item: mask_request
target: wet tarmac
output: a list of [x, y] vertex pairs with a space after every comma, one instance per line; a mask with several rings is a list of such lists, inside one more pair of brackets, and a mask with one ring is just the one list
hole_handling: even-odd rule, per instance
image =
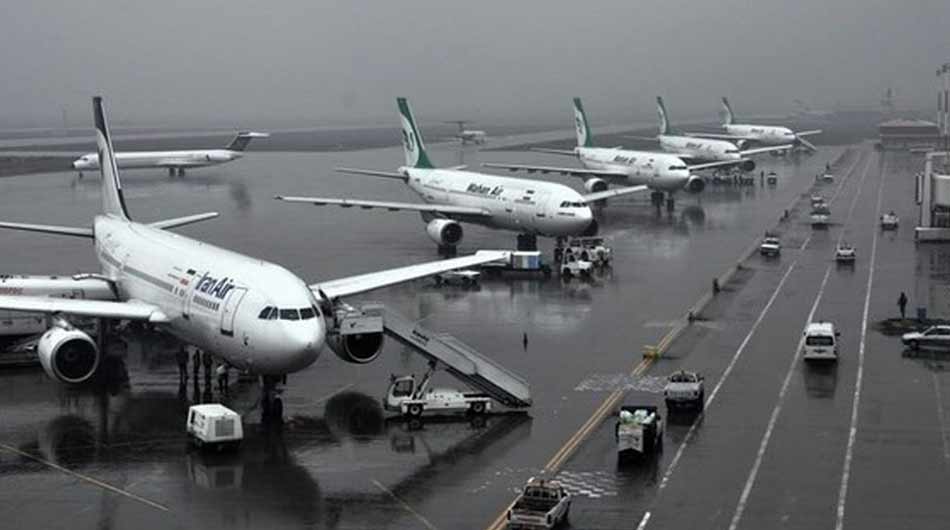
[[[484, 528], [493, 522], [527, 478], [537, 474], [640, 359], [644, 346], [657, 343], [690, 305], [814, 182], [814, 176], [844, 148], [825, 148], [815, 156], [792, 160], [763, 158], [763, 168], [780, 176], [777, 186], [710, 186], [702, 196], [680, 195], [675, 213], [657, 212], [645, 196], [611, 203], [601, 224], [614, 245], [615, 266], [589, 282], [514, 278], [487, 280], [477, 289], [438, 287], [425, 280], [372, 293], [364, 299], [379, 300], [437, 331], [450, 333], [527, 378], [535, 401], [528, 414], [503, 414], [480, 421], [430, 421], [416, 425], [386, 420], [379, 403], [391, 373], [423, 372], [422, 358], [390, 341], [379, 361], [367, 366], [347, 365], [327, 351], [311, 368], [290, 377], [284, 396], [287, 425], [279, 433], [259, 427], [256, 383], [233, 381], [227, 395], [208, 394], [202, 377], [179, 388], [174, 345], [164, 337], [128, 330], [110, 350], [110, 377], [103, 387], [78, 390], [61, 387], [36, 370], [5, 371], [0, 392], [0, 517], [18, 528], [170, 528]], [[786, 252], [774, 263], [754, 257], [664, 356], [637, 381], [625, 401], [659, 402], [658, 378], [681, 364], [704, 372], [711, 387], [723, 381], [700, 425], [688, 420], [670, 427], [661, 459], [632, 469], [617, 469], [608, 419], [556, 473], [580, 495], [572, 512], [573, 528], [636, 527], [648, 510], [657, 527], [730, 526], [746, 483], [751, 483], [736, 526], [834, 525], [850, 425], [878, 188], [885, 181], [886, 207], [896, 209], [905, 222], [897, 234], [878, 235], [869, 320], [892, 316], [898, 291], [906, 288], [913, 301], [939, 287], [913, 280], [915, 271], [947, 260], [922, 258], [912, 243], [914, 161], [897, 157], [882, 171], [868, 147], [847, 156], [856, 166], [832, 205], [835, 225], [814, 237], [797, 209], [783, 225]], [[411, 192], [392, 181], [333, 174], [334, 165], [387, 169], [400, 165], [401, 151], [389, 148], [346, 153], [257, 153], [223, 167], [195, 170], [182, 179], [147, 170], [125, 171], [123, 183], [131, 214], [143, 221], [212, 210], [223, 213], [219, 220], [180, 229], [185, 234], [284, 264], [310, 281], [433, 259], [436, 250], [414, 214], [280, 204], [270, 197], [281, 192], [415, 201]], [[844, 516], [847, 526], [885, 527], [882, 521], [914, 514], [925, 528], [947, 515], [935, 501], [948, 464], [934, 395], [947, 383], [933, 362], [902, 357], [898, 339], [868, 332]], [[98, 179], [58, 173], [0, 180], [0, 201], [5, 219], [61, 224], [86, 224], [98, 207]], [[95, 269], [92, 251], [86, 241], [0, 232], [5, 272], [65, 273]], [[189, 403], [222, 400], [246, 416], [248, 441], [236, 455], [202, 455], [186, 448], [183, 415]], [[818, 315], [838, 320], [845, 341], [839, 367], [813, 373], [794, 360], [795, 344], [827, 270]], [[437, 145], [433, 158], [445, 165], [485, 161], [550, 162], [550, 157], [534, 153], [488, 152]], [[513, 247], [514, 235], [467, 226], [462, 251]], [[860, 253], [853, 270], [828, 269], [834, 241], [843, 230]], [[751, 482], [750, 476], [772, 415], [775, 423]], [[759, 324], [755, 322], [784, 276], [783, 287]], [[735, 352], [754, 324], [756, 331], [734, 363]], [[442, 373], [437, 382], [457, 386]], [[690, 440], [674, 464], [681, 441]], [[900, 493], [889, 491], [900, 478]]]

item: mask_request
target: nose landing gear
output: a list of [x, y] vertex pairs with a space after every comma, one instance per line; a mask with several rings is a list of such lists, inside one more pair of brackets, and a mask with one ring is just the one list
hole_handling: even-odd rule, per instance
[[281, 392], [277, 385], [286, 381], [286, 376], [265, 375], [261, 377], [262, 385], [261, 408], [261, 420], [263, 424], [271, 424], [278, 425], [283, 422], [283, 402], [279, 395]]

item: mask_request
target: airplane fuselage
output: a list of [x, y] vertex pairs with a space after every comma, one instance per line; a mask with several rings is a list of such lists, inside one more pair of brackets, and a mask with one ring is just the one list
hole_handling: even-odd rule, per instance
[[[254, 373], [280, 375], [300, 370], [316, 361], [325, 340], [326, 326], [313, 294], [304, 282], [285, 268], [163, 230], [107, 215], [98, 215], [94, 222], [96, 254], [104, 275], [113, 278], [119, 300], [140, 300], [159, 307], [169, 320], [161, 327], [187, 343], [226, 359], [231, 365]], [[267, 307], [278, 308], [277, 318], [260, 318]]]
[[580, 194], [567, 186], [555, 183], [498, 176], [466, 171], [443, 169], [427, 169], [403, 167], [399, 171], [408, 177], [408, 185], [427, 203], [477, 208], [490, 212], [489, 216], [459, 218], [459, 220], [480, 224], [493, 228], [550, 237], [581, 235], [592, 222], [592, 212]]
[[659, 135], [658, 138], [661, 148], [665, 151], [683, 156], [692, 160], [704, 162], [729, 161], [740, 161], [742, 156], [738, 147], [729, 141], [677, 135]]
[[764, 145], [782, 145], [791, 144], [796, 141], [796, 136], [794, 132], [787, 127], [740, 124], [722, 125], [724, 133]]
[[[148, 168], [190, 168], [210, 166], [232, 161], [242, 157], [242, 152], [224, 149], [163, 151], [145, 152], [124, 152], [116, 153], [116, 164], [121, 169]], [[79, 170], [95, 170], [99, 169], [98, 153], [88, 153], [73, 161], [73, 168]]]
[[629, 185], [644, 185], [656, 190], [671, 192], [682, 190], [689, 180], [690, 174], [687, 164], [677, 156], [663, 153], [647, 152], [613, 148], [576, 147], [575, 150], [581, 163], [585, 168], [599, 170], [618, 170], [626, 173]]

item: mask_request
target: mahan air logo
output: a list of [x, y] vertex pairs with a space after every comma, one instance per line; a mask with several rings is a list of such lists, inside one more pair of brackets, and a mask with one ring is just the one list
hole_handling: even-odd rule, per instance
[[415, 152], [415, 143], [414, 134], [410, 131], [404, 130], [402, 131], [403, 135], [403, 141], [405, 149], [409, 152]]
[[581, 117], [579, 116], [575, 116], [576, 128], [577, 134], [582, 137], [585, 135], [585, 130], [583, 121]]

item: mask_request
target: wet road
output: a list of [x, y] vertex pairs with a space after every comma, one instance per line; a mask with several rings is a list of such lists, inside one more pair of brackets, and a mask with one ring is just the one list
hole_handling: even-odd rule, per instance
[[[513, 279], [487, 280], [477, 291], [435, 287], [424, 281], [371, 293], [366, 299], [380, 300], [437, 331], [450, 333], [528, 378], [536, 405], [526, 415], [492, 417], [485, 423], [425, 423], [420, 430], [384, 420], [378, 404], [391, 373], [423, 372], [422, 359], [391, 342], [378, 361], [368, 366], [347, 365], [328, 353], [307, 370], [291, 376], [284, 397], [289, 423], [281, 435], [257, 427], [257, 387], [252, 383], [235, 383], [223, 401], [247, 415], [249, 439], [243, 451], [230, 458], [206, 458], [185, 450], [184, 411], [193, 400], [204, 399], [205, 388], [179, 387], [173, 348], [164, 338], [128, 332], [114, 349], [113, 382], [104, 390], [75, 391], [58, 386], [36, 371], [7, 372], [0, 393], [0, 517], [22, 527], [139, 527], [482, 528], [491, 522], [526, 478], [536, 474], [604, 398], [590, 383], [627, 373], [648, 344], [656, 344], [670, 326], [797, 196], [810, 186], [815, 174], [841, 150], [829, 149], [799, 162], [763, 158], [766, 172], [773, 166], [781, 178], [777, 187], [711, 187], [701, 196], [680, 196], [675, 213], [657, 213], [643, 196], [611, 204], [602, 225], [613, 240], [616, 266], [590, 283]], [[394, 182], [331, 173], [335, 165], [389, 169], [402, 161], [397, 148], [347, 153], [257, 153], [225, 167], [194, 171], [182, 180], [151, 171], [125, 172], [124, 187], [132, 215], [144, 221], [216, 209], [222, 219], [181, 229], [186, 234], [284, 264], [310, 281], [430, 259], [436, 254], [418, 218], [411, 214], [286, 205], [269, 199], [275, 193], [323, 194], [412, 201], [412, 194]], [[605, 482], [617, 495], [581, 498], [573, 515], [577, 527], [616, 526], [609, 518], [631, 527], [649, 508], [657, 519], [679, 517], [680, 504], [692, 505], [683, 474], [699, 467], [732, 469], [720, 454], [698, 452], [699, 441], [737, 435], [725, 425], [744, 424], [751, 437], [729, 453], [753, 455], [792, 353], [775, 348], [776, 364], [750, 348], [743, 359], [756, 359], [755, 367], [737, 363], [729, 381], [659, 496], [656, 483], [669, 461], [644, 471], [615, 470], [610, 439], [597, 433], [565, 467], [585, 480]], [[697, 324], [649, 374], [663, 374], [681, 359], [691, 359], [714, 380], [730, 357], [729, 343], [748, 330], [743, 316], [731, 317], [729, 311], [757, 312], [794, 250], [775, 263], [757, 264], [765, 273], [743, 271], [735, 281], [749, 284], [716, 300], [706, 322]], [[98, 205], [98, 182], [63, 173], [0, 180], [0, 198], [5, 219], [62, 224], [87, 224]], [[5, 271], [56, 274], [95, 268], [91, 250], [85, 241], [2, 232]], [[811, 248], [820, 244], [830, 250], [836, 227], [802, 250], [801, 276], [788, 279], [806, 303], [829, 257]], [[485, 161], [550, 162], [551, 158], [532, 153], [459, 151], [442, 144], [433, 154], [444, 165]], [[467, 227], [463, 250], [512, 247], [515, 235]], [[857, 355], [848, 353], [832, 380], [833, 395], [846, 405], [827, 420], [846, 430], [850, 403], [844, 366]], [[806, 315], [790, 307], [786, 316], [796, 324], [774, 327], [774, 345], [796, 338]], [[843, 217], [862, 176], [848, 178], [832, 208]], [[746, 415], [743, 393], [773, 391], [773, 402], [758, 399]], [[668, 433], [666, 460], [690, 427]], [[766, 507], [752, 494], [742, 524]], [[730, 514], [737, 498], [702, 504]], [[871, 193], [880, 175], [872, 166], [861, 193]], [[801, 373], [789, 384], [788, 400], [804, 386]], [[724, 495], [714, 476], [704, 473], [706, 487]], [[853, 273], [855, 290], [864, 283], [861, 260]], [[856, 233], [853, 240], [863, 255], [872, 245]], [[718, 408], [731, 411], [732, 420], [714, 420]], [[849, 496], [876, 495], [853, 484]], [[677, 350], [692, 339], [701, 353]], [[853, 323], [846, 324], [846, 341], [858, 336]], [[730, 296], [747, 297], [747, 304], [727, 305]], [[855, 218], [868, 208], [866, 200], [857, 202]], [[743, 483], [748, 465], [733, 472]], [[698, 339], [720, 341], [719, 351]], [[858, 433], [855, 455], [867, 440]], [[441, 383], [456, 385], [442, 374]]]

